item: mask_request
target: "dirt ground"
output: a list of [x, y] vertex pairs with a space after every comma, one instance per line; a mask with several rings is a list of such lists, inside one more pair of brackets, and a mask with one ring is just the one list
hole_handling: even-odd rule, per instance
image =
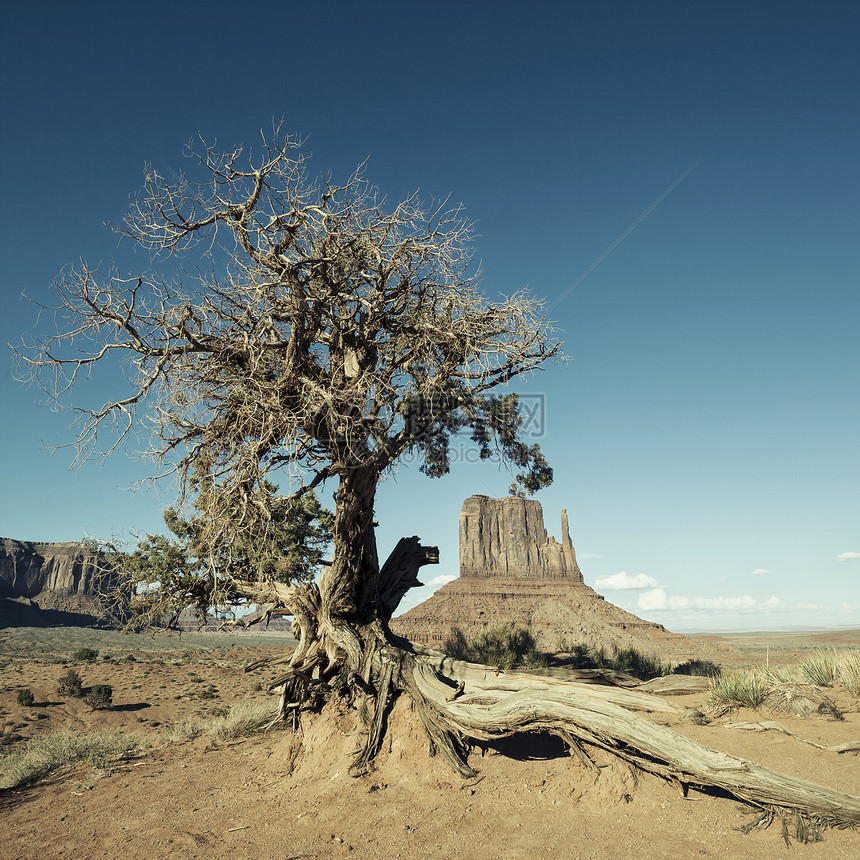
[[[473, 752], [469, 762], [480, 772], [476, 781], [456, 777], [441, 757], [429, 758], [426, 738], [407, 701], [399, 701], [391, 714], [386, 744], [372, 775], [356, 779], [346, 773], [352, 752], [359, 746], [359, 727], [352, 712], [303, 721], [298, 733], [284, 728], [219, 746], [205, 740], [166, 745], [165, 729], [183, 719], [209, 719], [236, 698], [267, 696], [256, 687], [267, 680], [267, 673], [241, 674], [241, 667], [252, 658], [283, 647], [283, 642], [263, 638], [184, 638], [180, 644], [123, 639], [94, 631], [67, 633], [15, 629], [0, 631], [0, 724], [19, 725], [14, 749], [43, 732], [69, 726], [85, 729], [115, 726], [143, 735], [153, 744], [146, 755], [99, 770], [80, 768], [29, 788], [0, 794], [0, 858], [130, 858], [175, 857], [336, 858], [340, 857], [587, 858], [851, 858], [860, 857], [860, 831], [828, 830], [822, 843], [785, 846], [779, 822], [746, 836], [738, 830], [754, 816], [736, 800], [690, 791], [687, 797], [658, 778], [633, 772], [628, 766], [597, 755], [600, 772], [597, 777], [553, 739], [531, 734]], [[702, 706], [703, 694], [673, 697], [679, 715], [660, 715], [659, 721], [708, 746], [860, 796], [860, 769], [856, 753], [837, 753], [815, 748], [860, 740], [860, 703], [838, 688], [829, 692], [844, 712], [845, 720], [739, 712], [701, 726], [682, 720], [681, 709]], [[781, 642], [731, 639], [747, 665], [793, 661], [817, 642], [811, 634]], [[114, 710], [92, 712], [81, 700], [58, 697], [55, 680], [70, 667], [79, 672], [87, 685], [109, 682], [114, 688]], [[97, 663], [60, 663], [84, 644], [102, 651]], [[792, 735], [736, 727], [776, 719]], [[36, 701], [27, 709], [16, 704], [16, 689], [30, 686]], [[843, 647], [860, 645], [860, 631], [836, 642], [819, 642]]]

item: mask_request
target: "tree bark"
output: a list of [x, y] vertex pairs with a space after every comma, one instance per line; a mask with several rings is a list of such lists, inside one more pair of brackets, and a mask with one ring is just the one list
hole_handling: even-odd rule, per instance
[[323, 569], [319, 578], [321, 628], [345, 653], [344, 672], [357, 673], [369, 665], [367, 650], [378, 636], [373, 629], [377, 614], [375, 598], [379, 579], [379, 568], [373, 522], [373, 508], [376, 488], [379, 478], [376, 468], [363, 467], [345, 471], [341, 474], [336, 495], [336, 513], [333, 534], [333, 552], [331, 565]]

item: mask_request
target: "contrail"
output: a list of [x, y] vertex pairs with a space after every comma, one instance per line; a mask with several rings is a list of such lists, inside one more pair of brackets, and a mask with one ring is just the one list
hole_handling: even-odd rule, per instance
[[625, 230], [605, 249], [601, 255], [586, 268], [583, 272], [554, 302], [549, 308], [550, 312], [567, 297], [643, 220], [697, 167], [697, 163], [693, 163], [662, 192]]

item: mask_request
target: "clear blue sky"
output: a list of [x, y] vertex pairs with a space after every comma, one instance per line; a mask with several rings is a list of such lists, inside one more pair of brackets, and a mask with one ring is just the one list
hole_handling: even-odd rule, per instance
[[[677, 630], [860, 623], [860, 6], [855, 2], [614, 2], [326, 3], [35, 3], [4, 11], [2, 23], [2, 338], [14, 344], [35, 327], [35, 308], [17, 300], [22, 291], [44, 301], [60, 268], [79, 259], [143, 264], [102, 225], [119, 222], [149, 160], [162, 171], [182, 169], [182, 145], [198, 131], [227, 145], [255, 141], [276, 116], [308, 140], [312, 169], [341, 177], [369, 155], [368, 176], [394, 201], [419, 187], [424, 197], [461, 200], [476, 223], [486, 293], [495, 297], [527, 286], [547, 299], [571, 360], [522, 381], [519, 390], [546, 397], [544, 448], [556, 474], [554, 486], [539, 494], [548, 528], [558, 537], [559, 510], [566, 506], [586, 581], [628, 610]], [[72, 473], [70, 451], [48, 452], [44, 446], [62, 442], [70, 416], [37, 408], [38, 393], [13, 382], [8, 350], [2, 382], [0, 535], [33, 540], [68, 540], [158, 528], [171, 492], [133, 494], [124, 490], [147, 472], [131, 451]], [[503, 496], [511, 479], [492, 465], [461, 464], [446, 480], [430, 481], [408, 466], [380, 489], [377, 511], [381, 555], [402, 535], [416, 534], [441, 548], [442, 564], [425, 575], [436, 583], [457, 574], [457, 518], [463, 499], [474, 493]]]

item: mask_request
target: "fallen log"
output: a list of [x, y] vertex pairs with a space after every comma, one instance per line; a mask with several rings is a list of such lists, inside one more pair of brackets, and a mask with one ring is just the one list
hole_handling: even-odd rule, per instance
[[[467, 738], [490, 740], [525, 732], [546, 731], [574, 741], [577, 747], [583, 744], [597, 746], [637, 766], [683, 786], [714, 787], [767, 810], [792, 811], [827, 825], [850, 826], [860, 825], [860, 799], [831, 789], [703, 746], [630, 710], [651, 711], [677, 710], [671, 703], [638, 691], [557, 680], [518, 672], [506, 674], [504, 681], [490, 669], [428, 655], [411, 660], [411, 677], [406, 687], [420, 704], [419, 713], [434, 742], [445, 732], [451, 740], [439, 744], [453, 766], [466, 777], [476, 774], [458, 753]], [[463, 682], [463, 693], [451, 698], [452, 689]]]

